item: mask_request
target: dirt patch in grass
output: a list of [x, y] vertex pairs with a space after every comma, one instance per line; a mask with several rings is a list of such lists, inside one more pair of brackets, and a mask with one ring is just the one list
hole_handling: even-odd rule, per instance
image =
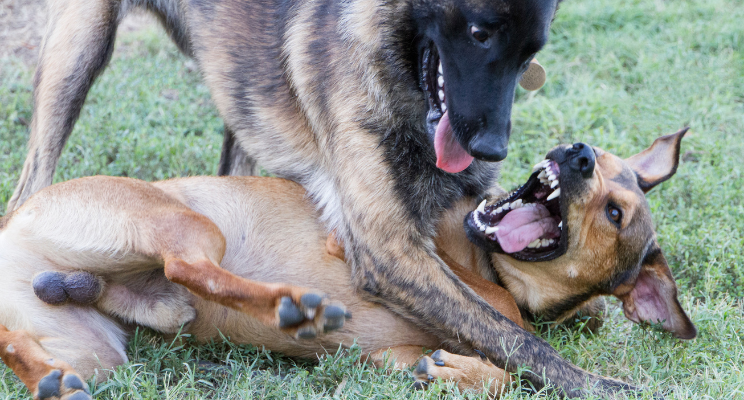
[[[30, 67], [35, 67], [44, 32], [47, 18], [46, 1], [42, 0], [0, 0], [0, 59], [9, 58], [14, 58], [19, 60]], [[123, 20], [118, 29], [119, 34], [138, 31], [157, 23], [153, 17], [141, 11], [134, 11]]]

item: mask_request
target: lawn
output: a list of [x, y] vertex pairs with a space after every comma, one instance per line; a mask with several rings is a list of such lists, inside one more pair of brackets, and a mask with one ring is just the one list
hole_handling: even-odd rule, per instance
[[[595, 335], [561, 327], [541, 333], [568, 359], [586, 369], [648, 388], [645, 399], [655, 390], [670, 399], [744, 399], [744, 166], [744, 4], [739, 0], [628, 0], [565, 0], [558, 14], [547, 47], [537, 56], [548, 72], [548, 83], [539, 92], [518, 92], [513, 117], [513, 132], [502, 181], [508, 188], [524, 180], [532, 166], [555, 144], [583, 141], [627, 157], [648, 146], [655, 137], [689, 125], [692, 129], [682, 144], [682, 161], [676, 176], [648, 194], [660, 242], [680, 287], [682, 304], [700, 331], [697, 339], [683, 342], [627, 322], [616, 302], [610, 302], [604, 327]], [[222, 123], [194, 66], [182, 57], [159, 29], [147, 29], [120, 36], [112, 63], [93, 88], [59, 164], [55, 181], [97, 174], [128, 176], [149, 180], [215, 173], [222, 139]], [[114, 378], [93, 388], [98, 399], [285, 398], [451, 398], [479, 396], [459, 393], [450, 384], [434, 385], [426, 392], [413, 391], [408, 372], [386, 372], [355, 364], [357, 350], [324, 356], [318, 361], [299, 361], [249, 346], [220, 343], [197, 345], [190, 340], [168, 341], [147, 331], [138, 333], [129, 346], [130, 363], [115, 370]], [[32, 71], [18, 59], [0, 59], [0, 216], [20, 175], [31, 118]], [[0, 364], [0, 399], [28, 398], [29, 394], [9, 370]], [[533, 398], [526, 392], [513, 391], [503, 398]]]

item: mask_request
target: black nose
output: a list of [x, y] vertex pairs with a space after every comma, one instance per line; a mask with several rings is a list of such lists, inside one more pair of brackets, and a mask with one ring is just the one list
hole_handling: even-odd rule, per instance
[[511, 120], [506, 124], [505, 131], [483, 132], [475, 136], [469, 143], [469, 153], [474, 157], [481, 160], [495, 162], [505, 160], [508, 151], [507, 147], [511, 129]]
[[568, 164], [571, 169], [580, 173], [586, 179], [591, 177], [593, 173], [595, 165], [595, 154], [591, 147], [583, 143], [575, 143], [569, 153], [569, 157]]

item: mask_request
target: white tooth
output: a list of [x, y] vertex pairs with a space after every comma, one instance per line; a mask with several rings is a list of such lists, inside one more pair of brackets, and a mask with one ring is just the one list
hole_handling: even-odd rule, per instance
[[438, 78], [438, 83], [439, 87], [443, 87], [444, 83], [444, 79], [443, 76], [440, 75]]
[[548, 179], [552, 181], [556, 179], [556, 175], [555, 175], [551, 173], [548, 174]]
[[537, 170], [545, 168], [547, 159], [542, 161], [533, 166], [533, 172], [537, 171]]
[[491, 226], [493, 227], [488, 227], [485, 229], [485, 233], [488, 234], [492, 234], [498, 231], [499, 229], [499, 227], [497, 226]]
[[529, 248], [535, 248], [539, 246], [541, 241], [540, 239], [536, 239], [527, 246]]
[[549, 244], [549, 240], [547, 239], [542, 239], [541, 242], [541, 247], [547, 247]]
[[557, 186], [558, 186], [559, 182], [560, 181], [554, 180], [551, 184], [550, 186], [552, 190], [553, 189]]
[[484, 199], [479, 205], [476, 210], [477, 211], [481, 213], [485, 213], [485, 211], [486, 199]]
[[522, 201], [523, 200], [519, 199], [515, 201], [514, 201], [511, 206], [513, 210], [514, 209], [522, 207]]
[[538, 178], [542, 180], [547, 176], [547, 174], [545, 170], [543, 170], [539, 173]]
[[509, 210], [510, 208], [510, 203], [506, 202], [508, 203], [503, 204], [502, 207], [504, 211]]
[[442, 102], [441, 107], [442, 112], [446, 112], [447, 111], [447, 107], [445, 103], [443, 103]]
[[445, 96], [443, 90], [439, 90], [438, 93], [438, 94], [440, 101], [444, 101]]
[[562, 220], [558, 225], [559, 228], [562, 229]]
[[559, 188], [554, 191], [548, 196], [547, 201], [549, 201], [559, 196], [560, 194], [560, 188]]
[[443, 71], [441, 61], [438, 65], [438, 72], [439, 74], [443, 74]]
[[502, 212], [504, 210], [502, 209], [504, 208], [500, 207], [496, 209], [495, 212], [497, 214]]

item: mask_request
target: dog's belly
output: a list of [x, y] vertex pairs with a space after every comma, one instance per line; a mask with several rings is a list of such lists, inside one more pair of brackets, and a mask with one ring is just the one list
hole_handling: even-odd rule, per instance
[[198, 298], [193, 299], [198, 316], [189, 326], [189, 332], [202, 340], [219, 337], [220, 332], [236, 342], [259, 345], [293, 356], [313, 357], [316, 353], [333, 352], [340, 345], [349, 346], [356, 340], [365, 352], [400, 345], [438, 346], [437, 339], [380, 305], [365, 300], [356, 293], [351, 284], [351, 271], [345, 262], [327, 253], [326, 248], [327, 233], [318, 219], [318, 213], [307, 198], [304, 190], [297, 184], [283, 179], [226, 177], [222, 178], [199, 177], [164, 182], [155, 184], [194, 210], [208, 217], [220, 228], [227, 241], [226, 255], [220, 264], [222, 268], [242, 277], [256, 281], [283, 283], [319, 290], [329, 295], [329, 300], [342, 302], [354, 316], [342, 329], [313, 340], [297, 340], [276, 328], [269, 327], [247, 315]]

